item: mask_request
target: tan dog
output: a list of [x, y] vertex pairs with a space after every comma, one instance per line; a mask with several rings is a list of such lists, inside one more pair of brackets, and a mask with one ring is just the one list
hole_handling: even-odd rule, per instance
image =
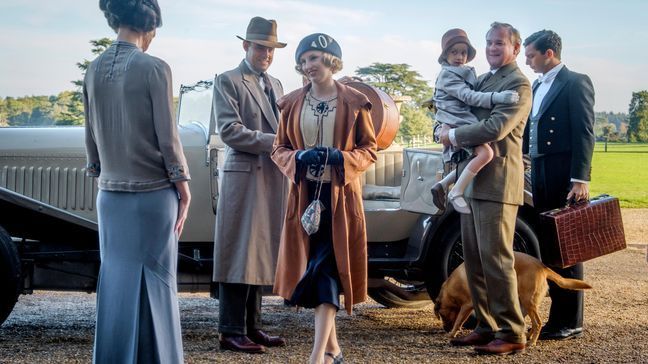
[[[547, 278], [562, 288], [576, 290], [588, 289], [593, 287], [581, 280], [564, 278], [546, 266], [536, 258], [523, 253], [515, 252], [515, 269], [517, 274], [518, 292], [521, 306], [524, 315], [530, 315], [532, 327], [528, 335], [528, 346], [534, 346], [540, 333], [542, 322], [538, 313], [538, 309], [542, 299], [548, 292]], [[434, 307], [435, 315], [442, 320], [444, 330], [454, 338], [473, 310], [473, 304], [467, 282], [465, 266], [461, 264], [442, 285]]]

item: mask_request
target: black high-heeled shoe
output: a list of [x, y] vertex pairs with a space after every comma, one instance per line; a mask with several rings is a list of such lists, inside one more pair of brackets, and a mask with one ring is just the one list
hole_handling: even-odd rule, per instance
[[332, 364], [341, 364], [344, 362], [342, 352], [340, 352], [337, 356], [332, 353], [328, 352], [325, 352], [325, 356], [328, 356], [332, 358], [333, 360]]

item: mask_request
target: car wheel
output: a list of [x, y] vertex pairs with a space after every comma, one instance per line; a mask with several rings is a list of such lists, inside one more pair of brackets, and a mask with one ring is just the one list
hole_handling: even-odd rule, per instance
[[0, 226], [0, 324], [2, 324], [11, 312], [19, 296], [21, 289], [21, 276], [20, 259], [16, 247], [8, 233]]
[[[428, 260], [427, 266], [432, 268], [427, 274], [426, 285], [429, 296], [434, 300], [436, 300], [442, 284], [452, 272], [464, 261], [459, 219], [453, 219], [444, 227], [439, 239], [435, 239], [433, 243], [435, 247]], [[535, 233], [528, 223], [518, 217], [516, 221], [514, 240], [514, 250], [528, 254], [538, 258], [540, 255], [538, 239]]]
[[380, 304], [388, 308], [405, 308], [416, 309], [425, 307], [431, 303], [428, 296], [425, 283], [421, 282], [414, 282], [397, 280], [393, 278], [385, 277], [378, 287], [372, 287], [368, 289], [368, 295], [374, 300]]

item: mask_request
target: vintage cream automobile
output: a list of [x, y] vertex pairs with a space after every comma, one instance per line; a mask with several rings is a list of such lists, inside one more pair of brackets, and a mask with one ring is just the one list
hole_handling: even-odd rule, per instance
[[[9, 315], [19, 296], [37, 290], [70, 290], [91, 292], [95, 290], [100, 262], [99, 257], [95, 202], [97, 190], [95, 181], [85, 176], [84, 131], [82, 127], [59, 127], [55, 128], [0, 128], [0, 324]], [[442, 174], [443, 167], [438, 150], [406, 149], [394, 144], [378, 153], [378, 162], [363, 175], [363, 198], [368, 237], [370, 296], [387, 307], [417, 307], [428, 304], [450, 272], [463, 261], [458, 216], [450, 207], [441, 215], [432, 207], [429, 188]], [[218, 182], [219, 160], [224, 146], [217, 133], [211, 113], [212, 81], [201, 81], [194, 85], [181, 87], [177, 123], [192, 177], [191, 188], [193, 197], [188, 219], [179, 246], [179, 264], [178, 283], [180, 291], [209, 291], [211, 280], [215, 209], [219, 196]], [[526, 195], [527, 205], [520, 210], [516, 228], [515, 245], [517, 249], [538, 256], [538, 242], [530, 223], [530, 196]]]

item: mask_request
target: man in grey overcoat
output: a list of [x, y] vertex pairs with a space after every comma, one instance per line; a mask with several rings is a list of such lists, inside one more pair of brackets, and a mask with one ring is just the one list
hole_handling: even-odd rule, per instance
[[266, 73], [272, 62], [275, 48], [282, 48], [287, 45], [277, 41], [276, 21], [254, 16], [250, 21], [245, 38], [237, 37], [243, 40], [245, 58], [238, 67], [217, 76], [214, 89], [213, 108], [220, 137], [226, 145], [224, 164], [220, 167], [221, 176], [220, 197], [217, 205], [213, 281], [218, 283], [219, 307], [219, 342], [222, 349], [252, 353], [264, 353], [267, 347], [286, 345], [284, 339], [266, 334], [261, 328], [261, 311], [262, 285], [273, 285], [284, 212], [286, 184], [284, 177], [270, 158], [278, 122], [277, 99], [284, 95], [280, 81]]
[[[451, 130], [443, 129], [439, 137], [445, 145], [465, 147], [487, 143], [493, 148], [494, 158], [480, 172], [468, 187], [465, 194], [472, 211], [471, 215], [461, 214], [461, 229], [467, 278], [478, 323], [476, 329], [469, 335], [451, 340], [452, 345], [475, 346], [476, 351], [487, 354], [507, 354], [525, 350], [526, 332], [517, 292], [517, 280], [514, 268], [513, 242], [517, 211], [523, 200], [524, 183], [522, 149], [522, 137], [531, 106], [531, 90], [529, 82], [515, 62], [521, 48], [521, 40], [519, 32], [509, 24], [495, 22], [486, 35], [486, 57], [491, 70], [478, 78], [476, 90], [482, 92], [500, 92], [506, 90], [515, 90], [519, 95], [519, 103], [510, 105], [498, 104], [491, 109], [474, 108], [473, 112], [480, 119], [479, 123], [461, 126]], [[468, 161], [459, 163], [459, 169], [464, 168]]]

